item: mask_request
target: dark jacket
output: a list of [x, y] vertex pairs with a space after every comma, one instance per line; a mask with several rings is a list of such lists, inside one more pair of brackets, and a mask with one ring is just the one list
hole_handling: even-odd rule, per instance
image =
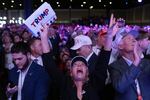
[[[47, 100], [49, 85], [50, 87], [50, 79], [48, 74], [45, 70], [44, 67], [41, 66], [33, 62], [32, 63], [26, 75], [22, 89], [22, 100]], [[17, 67], [16, 67], [12, 69], [9, 74], [9, 82], [10, 82], [15, 85], [18, 85], [19, 74]], [[14, 95], [14, 100], [16, 100], [17, 96], [17, 91]]]
[[[96, 62], [96, 66], [94, 71], [93, 72], [90, 76], [90, 78], [88, 82], [84, 84], [83, 90], [84, 90], [83, 96], [83, 100], [100, 100], [98, 95], [99, 91], [103, 89], [103, 82], [101, 81], [104, 81], [104, 83], [107, 76], [107, 73], [105, 76], [105, 74], [107, 71], [107, 67], [110, 55], [110, 50], [109, 52], [107, 51], [102, 50], [102, 52], [98, 57], [99, 60]], [[71, 75], [66, 75], [62, 74], [62, 72], [57, 68], [59, 67], [53, 66], [49, 66], [49, 70], [53, 77], [55, 77], [55, 79], [59, 87], [60, 91], [60, 100], [78, 100], [77, 96], [76, 92], [77, 94], [76, 88], [70, 76]], [[46, 59], [48, 60], [45, 60], [47, 64], [50, 63], [50, 59]]]
[[114, 87], [116, 92], [115, 99], [116, 100], [137, 100], [137, 92], [135, 83], [135, 79], [139, 79], [138, 80], [140, 86], [140, 89], [142, 94], [143, 100], [150, 100], [150, 69], [150, 61], [146, 59], [142, 59], [140, 63], [137, 67], [132, 64], [130, 67], [123, 58], [120, 58], [120, 59], [111, 64], [109, 68], [111, 78], [113, 86]]

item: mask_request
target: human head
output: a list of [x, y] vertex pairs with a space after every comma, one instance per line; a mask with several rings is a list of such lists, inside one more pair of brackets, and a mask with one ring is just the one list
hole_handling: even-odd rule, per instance
[[48, 30], [49, 34], [47, 34], [51, 37], [56, 35], [56, 30], [52, 27], [51, 26]]
[[100, 47], [104, 46], [106, 40], [107, 34], [107, 29], [104, 29], [100, 30], [100, 31], [98, 35], [98, 38], [97, 43]]
[[133, 53], [134, 47], [136, 43], [137, 42], [135, 38], [132, 34], [127, 33], [125, 34], [124, 35], [120, 41], [118, 45], [118, 49], [123, 53]]
[[15, 34], [13, 37], [13, 39], [14, 43], [21, 42], [22, 41], [22, 37], [18, 34]]
[[147, 50], [149, 45], [150, 45], [149, 34], [147, 32], [141, 31], [140, 32], [140, 33], [137, 38], [138, 43], [140, 47], [142, 50], [143, 51]]
[[71, 47], [72, 50], [76, 50], [77, 54], [81, 56], [87, 57], [92, 51], [92, 46], [91, 48], [92, 43], [91, 39], [87, 36], [83, 35], [79, 35], [74, 38], [75, 43], [73, 47]]
[[31, 54], [36, 57], [38, 57], [42, 55], [43, 54], [41, 41], [40, 38], [36, 37], [32, 37], [28, 42], [28, 44], [30, 48]]
[[16, 33], [17, 31], [17, 25], [15, 24], [11, 24], [10, 29], [10, 30], [12, 33]]
[[30, 53], [29, 46], [25, 43], [21, 42], [17, 42], [19, 43], [14, 44], [11, 49], [11, 50], [13, 61], [18, 68], [18, 69], [23, 70], [27, 68], [29, 64], [30, 60]]
[[24, 42], [28, 42], [28, 41], [31, 37], [32, 34], [28, 31], [25, 29], [22, 33], [21, 35]]
[[71, 62], [71, 66], [70, 71], [71, 77], [72, 77], [74, 81], [80, 81], [84, 82], [88, 80], [88, 72], [89, 74], [88, 69], [88, 64], [84, 57], [80, 56], [77, 56], [73, 58]]

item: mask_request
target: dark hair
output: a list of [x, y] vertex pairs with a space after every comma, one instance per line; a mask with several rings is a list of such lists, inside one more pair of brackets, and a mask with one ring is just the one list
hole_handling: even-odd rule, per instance
[[76, 56], [72, 59], [71, 64], [71, 68], [76, 61], [82, 61], [87, 67], [88, 65], [88, 63], [84, 57], [80, 56]]
[[33, 38], [29, 39], [28, 44], [30, 46], [37, 40], [42, 40], [38, 37], [31, 37]]
[[20, 53], [20, 52], [26, 55], [26, 54], [30, 52], [30, 50], [28, 44], [23, 42], [19, 42], [17, 43], [16, 43], [12, 46], [11, 51], [11, 53]]

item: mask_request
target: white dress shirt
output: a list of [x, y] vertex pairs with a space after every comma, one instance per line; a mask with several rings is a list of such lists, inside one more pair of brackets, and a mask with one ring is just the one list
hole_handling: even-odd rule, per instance
[[31, 59], [33, 62], [35, 58], [36, 59], [38, 60], [37, 63], [38, 64], [42, 66], [43, 66], [43, 65], [42, 57], [41, 56], [37, 57], [37, 58], [32, 55], [31, 54]]
[[86, 58], [87, 63], [94, 52], [89, 53], [91, 54]]
[[31, 64], [30, 64], [27, 69], [23, 71], [20, 70], [16, 71], [19, 72], [18, 87], [18, 91], [17, 100], [21, 100], [22, 93], [21, 93], [24, 82], [26, 75], [29, 69]]

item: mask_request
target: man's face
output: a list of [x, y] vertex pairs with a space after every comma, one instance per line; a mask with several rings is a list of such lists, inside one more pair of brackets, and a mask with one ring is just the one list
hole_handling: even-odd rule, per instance
[[150, 40], [147, 39], [149, 38], [145, 38], [143, 39], [139, 41], [138, 41], [140, 48], [143, 48], [141, 49], [146, 50], [148, 47], [150, 43]]
[[21, 38], [20, 37], [16, 35], [15, 37], [14, 35], [14, 42], [16, 43], [21, 41]]
[[88, 75], [88, 69], [86, 65], [81, 61], [76, 61], [73, 65], [71, 69], [71, 75], [75, 81], [85, 81], [87, 79]]
[[80, 56], [84, 56], [86, 59], [87, 55], [87, 52], [89, 48], [87, 47], [89, 46], [84, 45], [86, 46], [83, 46], [76, 50], [76, 53]]
[[128, 35], [124, 37], [122, 41], [121, 48], [122, 49], [126, 52], [133, 52], [134, 48], [135, 45], [137, 41], [135, 39], [132, 35], [128, 34]]
[[42, 47], [41, 40], [35, 40], [31, 47], [32, 52], [33, 52], [38, 55], [40, 55], [38, 56], [42, 55], [43, 51], [42, 53]]
[[13, 60], [15, 64], [16, 66], [17, 64], [18, 69], [22, 70], [26, 68], [27, 66], [28, 68], [29, 62], [29, 53], [28, 55], [24, 55], [24, 54], [20, 52], [21, 53], [12, 53]]
[[29, 32], [24, 32], [22, 36], [24, 40], [25, 39], [30, 39], [31, 35], [31, 33]]

